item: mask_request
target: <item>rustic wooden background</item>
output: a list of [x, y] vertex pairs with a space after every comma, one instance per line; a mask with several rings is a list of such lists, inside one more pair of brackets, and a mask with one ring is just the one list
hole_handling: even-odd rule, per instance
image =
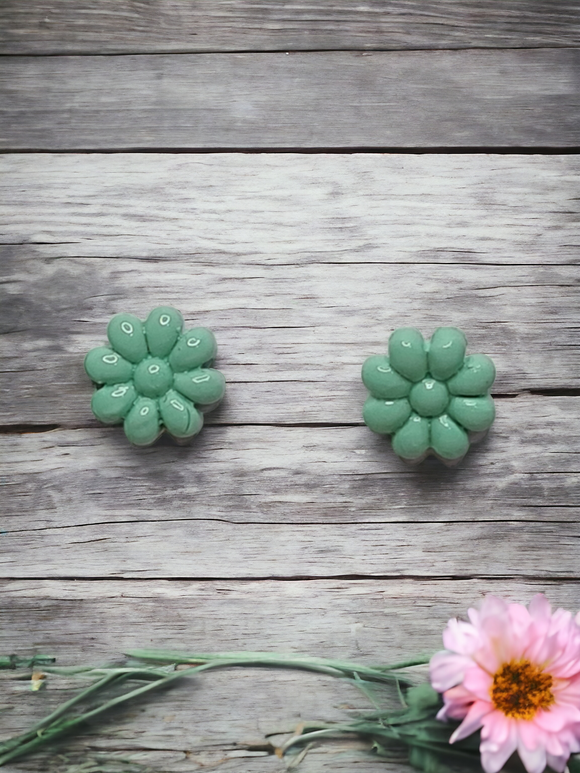
[[[1, 0], [0, 5], [1, 407], [2, 475], [0, 653], [52, 652], [62, 664], [110, 661], [131, 646], [199, 650], [260, 649], [380, 662], [439, 649], [442, 627], [489, 591], [523, 602], [541, 590], [556, 604], [579, 609], [580, 371], [579, 342], [580, 2], [520, 0], [465, 2], [314, 0], [302, 3], [255, 0]], [[355, 690], [320, 677], [257, 671], [211, 676], [181, 685], [157, 700], [121, 711], [48, 755], [23, 760], [6, 771], [110, 771], [282, 773], [287, 768], [264, 739], [308, 719], [340, 719], [365, 703]], [[212, 327], [220, 344], [217, 364], [228, 380], [227, 398], [189, 448], [164, 441], [147, 450], [131, 449], [119, 428], [104, 428], [90, 415], [91, 386], [81, 367], [85, 351], [103, 342], [107, 320], [121, 310], [142, 316], [163, 302], [177, 306], [190, 324]], [[452, 471], [433, 460], [411, 469], [362, 424], [360, 366], [366, 356], [383, 351], [392, 329], [413, 324], [428, 336], [440, 324], [464, 328], [471, 352], [484, 351], [497, 361], [497, 420], [490, 435]], [[4, 673], [0, 703], [2, 736], [16, 733], [68, 695], [72, 685], [53, 681], [40, 693]], [[379, 762], [356, 740], [315, 747], [301, 763], [302, 773], [409, 773], [403, 757]]]

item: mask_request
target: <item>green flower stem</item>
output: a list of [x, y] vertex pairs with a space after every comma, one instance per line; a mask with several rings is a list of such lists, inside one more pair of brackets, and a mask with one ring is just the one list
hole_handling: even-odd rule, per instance
[[[110, 674], [86, 688], [71, 699], [65, 702], [39, 722], [34, 725], [29, 731], [24, 734], [8, 740], [0, 745], [0, 751], [4, 752], [0, 757], [0, 766], [13, 759], [31, 751], [37, 746], [47, 742], [53, 734], [52, 729], [60, 718], [81, 701], [108, 686], [118, 678], [118, 674]], [[41, 732], [46, 728], [46, 733]]]
[[228, 652], [212, 654], [198, 653], [180, 653], [139, 649], [127, 651], [126, 655], [141, 660], [180, 664], [197, 663], [221, 663], [223, 667], [246, 666], [296, 669], [317, 672], [340, 678], [353, 678], [355, 674], [370, 681], [385, 682], [401, 681], [406, 684], [412, 683], [409, 677], [391, 672], [409, 667], [429, 663], [431, 656], [423, 655], [413, 659], [391, 665], [376, 667], [369, 667], [338, 660], [288, 655], [282, 656], [273, 653], [255, 652]]
[[[210, 670], [238, 667], [288, 668], [320, 673], [337, 678], [345, 678], [357, 685], [363, 681], [412, 685], [412, 680], [396, 671], [400, 669], [428, 663], [430, 656], [423, 656], [389, 666], [367, 667], [343, 661], [295, 656], [281, 656], [270, 653], [252, 653], [182, 654], [153, 650], [132, 650], [126, 655], [139, 660], [166, 663], [166, 668], [140, 667], [82, 667], [63, 668], [48, 666], [44, 670], [49, 673], [87, 678], [99, 676], [98, 680], [64, 703], [24, 734], [8, 740], [0, 745], [0, 766], [16, 758], [30, 753], [70, 732], [88, 720], [92, 719], [127, 701], [140, 697], [155, 689], [166, 686], [176, 680]], [[387, 729], [384, 723], [401, 724], [405, 713], [399, 710], [383, 716], [376, 722], [361, 721], [328, 727], [314, 726], [314, 732], [325, 733], [349, 732], [383, 736], [388, 739], [402, 741], [410, 745], [417, 745], [414, 740], [405, 740], [396, 728]], [[81, 701], [116, 684], [131, 679], [147, 680], [148, 683], [109, 700], [90, 710], [68, 719], [64, 717]], [[167, 667], [195, 663], [188, 668], [168, 672]], [[419, 719], [416, 712], [412, 714], [414, 720]], [[293, 743], [303, 743], [302, 736], [300, 741], [296, 739]]]
[[[283, 756], [291, 747], [308, 744], [314, 740], [330, 736], [346, 733], [367, 736], [376, 741], [392, 741], [431, 751], [439, 755], [447, 755], [474, 761], [479, 760], [479, 752], [477, 748], [472, 751], [451, 746], [447, 740], [443, 743], [421, 739], [420, 734], [423, 729], [419, 723], [416, 731], [411, 730], [406, 733], [401, 733], [387, 724], [357, 721], [350, 723], [339, 724], [317, 723], [309, 723], [305, 727], [313, 729], [294, 736], [284, 743], [281, 748]], [[388, 723], [388, 714], [384, 719]]]
[[0, 656], [0, 670], [9, 669], [30, 668], [34, 668], [37, 666], [45, 666], [55, 662], [55, 658], [47, 655], [36, 655], [31, 658], [20, 658], [14, 654], [9, 656]]

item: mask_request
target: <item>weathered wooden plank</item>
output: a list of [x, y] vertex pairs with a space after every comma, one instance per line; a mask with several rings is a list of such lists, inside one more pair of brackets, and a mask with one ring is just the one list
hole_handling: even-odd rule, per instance
[[420, 2], [416, 0], [371, 0], [363, 5], [343, 0], [318, 0], [304, 4], [281, 3], [270, 0], [198, 0], [191, 2], [168, 0], [141, 2], [134, 0], [100, 0], [98, 4], [87, 0], [63, 3], [56, 0], [4, 0], [0, 6], [0, 50], [6, 54], [120, 53], [303, 50], [454, 48], [507, 48], [573, 46], [580, 43], [579, 4], [574, 1], [541, 2], [510, 0], [499, 2]]
[[0, 148], [13, 150], [148, 149], [172, 148], [205, 149], [279, 148], [508, 147], [515, 146], [569, 148], [580, 144], [580, 97], [577, 86], [580, 51], [575, 49], [540, 49], [536, 50], [395, 52], [353, 52], [178, 55], [150, 55], [59, 57], [4, 57], [0, 79]]
[[[269, 522], [236, 523], [229, 519], [161, 518], [155, 521], [126, 519], [115, 522], [36, 528], [33, 512], [28, 511], [28, 523], [1, 535], [0, 578], [120, 578], [231, 579], [357, 577], [493, 577], [577, 579], [580, 531], [578, 521], [549, 520], [544, 522], [470, 521], [468, 511], [463, 522], [385, 523], [331, 523], [317, 514], [311, 523]], [[191, 500], [191, 513], [205, 509], [202, 501]], [[116, 478], [121, 471], [112, 464], [110, 474]], [[160, 489], [160, 499], [168, 498], [166, 488]], [[125, 502], [127, 516], [131, 506]], [[352, 501], [353, 513], [358, 502]]]
[[350, 263], [546, 264], [580, 263], [578, 238], [580, 162], [576, 156], [341, 154], [205, 154], [201, 155], [163, 154], [104, 154], [74, 155], [17, 154], [0, 157], [0, 242], [26, 246], [14, 258], [123, 257], [163, 261], [170, 257], [226, 265], [239, 261], [249, 264]]
[[[559, 584], [548, 581], [469, 580], [465, 581], [322, 581], [314, 582], [221, 582], [109, 581], [93, 582], [17, 581], [1, 583], [0, 652], [53, 652], [61, 665], [110, 662], [124, 650], [144, 646], [192, 651], [264, 650], [348, 659], [367, 664], [394, 662], [410, 654], [427, 653], [441, 649], [441, 633], [449, 617], [463, 616], [486, 593], [495, 593], [526, 604], [536, 592], [546, 592], [553, 605], [577, 610], [580, 586], [576, 583]], [[322, 677], [289, 672], [254, 671], [218, 672], [183, 685], [148, 703], [124, 710], [61, 747], [71, 765], [98, 752], [127, 757], [164, 771], [188, 771], [204, 762], [220, 773], [237, 771], [280, 773], [283, 769], [272, 755], [257, 756], [258, 746], [269, 732], [289, 729], [307, 719], [343, 719], [351, 708], [366, 709], [366, 700], [350, 686]], [[5, 674], [2, 682], [3, 734], [19, 732], [69, 693], [49, 676], [46, 690], [36, 694]], [[366, 773], [407, 773], [402, 757], [391, 763], [365, 758], [356, 746], [330, 742], [312, 751], [299, 769], [309, 773], [331, 770], [349, 773], [354, 767]], [[31, 758], [5, 770], [16, 771], [48, 770], [47, 758]], [[279, 743], [281, 735], [269, 739]]]
[[[129, 447], [121, 428], [58, 431], [0, 436], [3, 458], [3, 527], [17, 540], [35, 529], [68, 529], [70, 534], [103, 524], [130, 523], [139, 531], [143, 522], [174, 521], [173, 528], [197, 531], [196, 521], [212, 519], [230, 524], [263, 523], [326, 524], [329, 533], [336, 524], [491, 520], [577, 522], [580, 505], [579, 449], [580, 445], [580, 398], [525, 397], [498, 401], [498, 417], [487, 439], [473, 448], [458, 468], [449, 470], [434, 460], [409, 468], [393, 454], [389, 442], [364, 427], [206, 427], [191, 447], [175, 447], [169, 440], [145, 451]], [[114, 543], [116, 532], [112, 526], [106, 528]]]
[[206, 264], [187, 258], [160, 262], [92, 258], [51, 260], [8, 256], [4, 263], [1, 354], [3, 362], [0, 383], [5, 395], [0, 412], [1, 424], [58, 424], [64, 426], [95, 426], [89, 406], [92, 387], [81, 365], [87, 351], [105, 342], [107, 322], [115, 312], [130, 311], [144, 319], [152, 308], [166, 302], [181, 310], [189, 326], [204, 324], [215, 331], [220, 347], [217, 364], [231, 385], [225, 405], [207, 421], [225, 423], [358, 423], [366, 394], [359, 371], [367, 355], [386, 351], [388, 337], [394, 328], [413, 324], [429, 336], [440, 325], [454, 325], [466, 330], [470, 353], [483, 351], [494, 359], [499, 373], [493, 390], [499, 394], [536, 390], [575, 389], [580, 385], [580, 360], [575, 354], [578, 350], [578, 267], [470, 266], [427, 265], [363, 264], [307, 264], [258, 267], [240, 261]]

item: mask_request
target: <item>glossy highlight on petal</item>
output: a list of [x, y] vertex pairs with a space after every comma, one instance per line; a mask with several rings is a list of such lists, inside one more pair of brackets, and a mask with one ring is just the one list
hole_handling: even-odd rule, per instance
[[107, 328], [107, 335], [112, 348], [118, 353], [132, 363], [138, 363], [147, 355], [148, 351], [142, 322], [132, 314], [121, 313], [114, 316], [110, 321]]
[[116, 352], [109, 348], [105, 347], [98, 347], [88, 352], [85, 358], [84, 364], [85, 370], [91, 379], [98, 384], [116, 384], [126, 382], [132, 377], [133, 371], [133, 365]]
[[457, 459], [465, 455], [469, 447], [469, 440], [466, 432], [454, 421], [447, 415], [445, 414], [432, 420], [431, 425], [431, 446], [437, 454], [445, 459]]
[[201, 429], [203, 425], [203, 417], [201, 413], [195, 409], [194, 405], [187, 399], [174, 390], [169, 390], [159, 401], [159, 406], [162, 419], [167, 429], [175, 438], [184, 439], [190, 438], [197, 434]]
[[402, 428], [395, 433], [392, 439], [392, 445], [395, 452], [402, 458], [411, 461], [419, 460], [427, 451], [429, 447], [429, 431], [430, 421], [413, 413]]
[[166, 357], [170, 353], [182, 331], [183, 323], [183, 318], [179, 311], [169, 306], [161, 306], [151, 311], [144, 325], [147, 344], [150, 354], [156, 357]]
[[445, 381], [455, 374], [463, 364], [467, 343], [464, 333], [456, 328], [450, 327], [446, 328], [442, 327], [435, 331], [431, 339], [428, 354], [428, 365], [431, 376], [439, 381]]
[[488, 429], [492, 424], [495, 418], [495, 407], [493, 399], [488, 395], [481, 397], [453, 397], [449, 403], [448, 414], [457, 422], [466, 429], [470, 431], [482, 431]]
[[405, 378], [392, 368], [388, 358], [382, 355], [375, 355], [368, 358], [363, 365], [362, 372], [362, 379], [364, 384], [371, 393], [373, 397], [380, 399], [396, 400], [407, 396], [411, 390], [412, 382]]
[[223, 375], [220, 371], [213, 369], [205, 369], [199, 368], [194, 370], [183, 373], [175, 373], [173, 384], [176, 390], [203, 409], [204, 406], [217, 405], [222, 399], [225, 393], [225, 379]]
[[368, 427], [372, 430], [380, 434], [390, 434], [396, 431], [403, 426], [411, 414], [411, 407], [408, 401], [404, 398], [396, 400], [380, 400], [373, 397], [368, 397], [363, 408], [363, 418]]
[[449, 391], [454, 395], [471, 396], [480, 396], [485, 394], [492, 385], [495, 379], [496, 371], [492, 360], [484, 354], [474, 354], [468, 356], [462, 369], [453, 377], [448, 382]]
[[130, 382], [125, 384], [106, 385], [97, 390], [94, 394], [91, 403], [91, 407], [94, 414], [101, 422], [108, 424], [113, 424], [120, 423], [127, 414], [137, 397], [137, 393], [132, 383]]
[[135, 402], [124, 422], [124, 430], [127, 437], [131, 443], [137, 446], [148, 446], [153, 444], [162, 432], [157, 401], [146, 397], [139, 397]]
[[413, 382], [420, 381], [427, 374], [427, 356], [424, 339], [420, 332], [413, 328], [400, 328], [391, 334], [388, 345], [390, 362], [392, 366], [399, 374]]
[[169, 357], [169, 363], [175, 372], [182, 372], [191, 370], [198, 367], [211, 365], [217, 353], [217, 343], [212, 331], [206, 328], [195, 328], [188, 331], [181, 336], [172, 351]]

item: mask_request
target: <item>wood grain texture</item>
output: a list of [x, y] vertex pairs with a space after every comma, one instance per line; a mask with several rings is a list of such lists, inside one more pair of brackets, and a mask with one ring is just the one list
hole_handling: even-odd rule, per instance
[[[329, 263], [412, 264], [423, 263], [533, 265], [580, 263], [577, 224], [580, 217], [580, 162], [577, 156], [342, 154], [205, 154], [201, 155], [133, 154], [15, 154], [0, 157], [0, 243], [25, 247], [13, 254], [17, 262], [29, 257], [60, 259], [64, 257], [135, 258], [158, 261], [174, 258], [226, 267], [239, 262], [256, 265]], [[2, 264], [10, 259], [10, 251], [3, 253]]]
[[0, 51], [5, 54], [53, 54], [258, 51], [371, 49], [504, 48], [575, 46], [580, 43], [579, 5], [576, 1], [536, 2], [529, 0], [502, 0], [498, 2], [421, 2], [417, 0], [371, 0], [363, 5], [343, 0], [320, 0], [301, 4], [268, 0], [104, 0], [75, 0], [74, 4], [50, 0], [4, 0], [0, 5]]
[[144, 318], [152, 307], [167, 301], [181, 310], [189, 324], [204, 324], [215, 330], [221, 348], [218, 363], [231, 386], [221, 411], [208, 416], [209, 423], [358, 423], [365, 394], [358, 372], [366, 356], [383, 351], [391, 329], [412, 323], [429, 335], [439, 325], [456, 324], [467, 332], [471, 351], [485, 351], [498, 365], [497, 393], [577, 388], [580, 380], [577, 335], [579, 256], [577, 241], [579, 162], [574, 157], [463, 157], [227, 155], [206, 156], [6, 156], [2, 161], [2, 357], [2, 424], [93, 425], [88, 407], [90, 386], [81, 366], [85, 352], [103, 341], [107, 322], [117, 311], [130, 310]]
[[394, 52], [352, 52], [52, 57], [3, 57], [0, 78], [0, 149], [73, 150], [304, 148], [531, 147], [569, 148], [580, 144], [580, 95], [577, 87], [580, 51], [573, 49], [541, 49], [537, 50]]
[[[550, 578], [566, 581], [578, 579], [578, 542], [580, 538], [579, 521], [563, 522], [552, 516], [543, 522], [476, 521], [470, 512], [464, 512], [464, 522], [369, 522], [333, 523], [320, 514], [309, 523], [292, 524], [286, 515], [281, 522], [236, 523], [227, 518], [204, 518], [205, 502], [194, 499], [189, 507], [203, 518], [159, 517], [156, 521], [130, 518], [131, 503], [124, 502], [125, 519], [114, 522], [38, 528], [31, 513], [13, 530], [1, 534], [0, 574], [1, 578], [85, 578], [264, 579], [372, 577], [465, 578], [475, 577]], [[113, 478], [120, 474], [119, 468], [109, 468]], [[96, 489], [90, 496], [101, 497], [101, 491]], [[353, 513], [358, 502], [352, 501]], [[141, 495], [135, 492], [133, 502]]]
[[[101, 528], [110, 535], [106, 544], [115, 544], [116, 534], [164, 525], [194, 535], [199, 521], [211, 520], [228, 524], [292, 524], [318, 525], [332, 532], [336, 525], [475, 521], [552, 521], [556, 524], [578, 521], [580, 502], [579, 452], [580, 442], [580, 397], [522, 397], [498, 402], [498, 417], [486, 440], [472, 448], [460, 466], [450, 471], [434, 460], [409, 468], [392, 452], [389, 442], [364, 427], [286, 427], [274, 426], [206, 427], [191, 447], [177, 447], [168, 440], [147, 450], [130, 448], [121, 428], [57, 431], [0, 436], [3, 457], [3, 525], [7, 547], [31, 538], [47, 529], [63, 537]], [[33, 572], [41, 572], [44, 558]]]
[[[441, 633], [449, 617], [465, 617], [467, 607], [475, 605], [484, 593], [496, 593], [526, 604], [536, 592], [545, 592], [554, 605], [577, 610], [580, 597], [579, 583], [501, 580], [437, 581], [404, 580], [289, 582], [228, 582], [104, 581], [96, 582], [14, 581], [1, 583], [0, 652], [36, 653], [40, 651], [54, 654], [61, 665], [110, 662], [129, 648], [150, 647], [205, 651], [262, 650], [333, 657], [368, 664], [394, 662], [409, 654], [428, 653], [441, 649]], [[209, 766], [218, 772], [281, 773], [286, 769], [273, 755], [258, 751], [268, 733], [291, 729], [304, 719], [338, 720], [368, 706], [364, 698], [350, 686], [327, 678], [282, 671], [239, 670], [212, 674], [190, 681], [149, 702], [129, 707], [65, 743], [51, 759], [33, 757], [4, 769], [11, 772], [57, 770], [62, 773], [100, 753], [110, 758], [125, 756], [159, 771], [179, 773]], [[25, 683], [5, 673], [2, 682], [3, 725], [4, 734], [21, 731], [69, 693], [72, 682], [49, 677], [46, 690], [32, 694]], [[364, 755], [364, 742], [343, 743], [331, 741], [313, 749], [298, 769], [307, 773], [327, 771], [378, 773], [411, 773], [402, 756], [389, 763]], [[284, 738], [280, 734], [269, 739], [277, 744]]]

